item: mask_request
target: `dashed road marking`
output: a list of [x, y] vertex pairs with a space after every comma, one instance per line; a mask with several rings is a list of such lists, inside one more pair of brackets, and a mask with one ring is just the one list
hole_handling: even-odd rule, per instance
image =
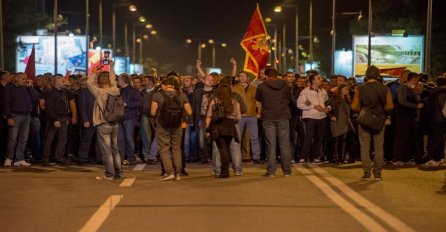
[[136, 179], [136, 177], [132, 177], [134, 178], [125, 178], [119, 186], [120, 187], [131, 187], [135, 181]]
[[121, 200], [124, 196], [122, 195], [113, 195], [108, 198], [90, 218], [87, 222], [79, 231], [80, 232], [89, 232], [98, 231], [99, 229], [111, 213], [112, 211]]
[[147, 164], [137, 164], [133, 169], [133, 171], [140, 171], [144, 170]]

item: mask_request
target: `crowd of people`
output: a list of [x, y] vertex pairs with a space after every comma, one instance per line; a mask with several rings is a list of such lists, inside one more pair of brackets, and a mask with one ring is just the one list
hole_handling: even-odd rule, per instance
[[419, 74], [405, 70], [396, 81], [385, 83], [377, 67], [371, 66], [367, 69], [364, 83], [358, 85], [355, 78], [336, 75], [325, 78], [312, 69], [304, 74], [289, 72], [281, 74], [273, 66], [262, 69], [258, 77], [251, 81], [246, 71], [237, 72], [237, 62], [231, 58], [233, 68], [230, 76], [203, 72], [200, 60], [196, 60], [198, 73], [195, 77], [187, 75], [183, 76], [173, 71], [160, 77], [153, 68], [150, 75], [122, 74], [116, 75], [111, 61], [109, 71], [103, 71], [103, 65], [94, 68], [91, 76], [51, 74], [38, 75], [32, 80], [23, 73], [0, 72], [0, 160], [5, 167], [38, 164], [48, 166], [54, 162], [61, 165], [94, 163], [104, 164], [105, 174], [96, 178], [110, 180], [124, 177], [122, 165], [133, 165], [144, 162], [150, 165], [161, 165], [161, 180], [180, 180], [182, 176], [187, 175], [186, 163], [211, 164], [213, 175], [217, 178], [229, 178], [231, 163], [234, 176], [243, 176], [243, 162], [251, 162], [256, 165], [267, 164], [265, 177], [275, 177], [277, 162], [281, 164], [283, 176], [291, 176], [292, 163], [315, 163], [328, 162], [337, 164], [352, 163], [361, 159], [364, 173], [362, 179], [382, 180], [382, 168], [385, 163], [396, 165], [409, 165], [422, 164], [432, 167], [445, 166], [446, 96], [446, 77], [437, 77], [435, 83], [425, 74]]

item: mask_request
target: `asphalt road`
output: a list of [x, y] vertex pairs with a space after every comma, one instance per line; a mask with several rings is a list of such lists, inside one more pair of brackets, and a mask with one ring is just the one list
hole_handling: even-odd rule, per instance
[[158, 166], [140, 165], [126, 167], [125, 180], [99, 181], [94, 178], [104, 172], [101, 166], [67, 167], [46, 167], [38, 166], [14, 168], [0, 168], [0, 231], [198, 231], [381, 231], [446, 231], [446, 186], [445, 169], [435, 169], [416, 166], [397, 168], [388, 165], [383, 173], [383, 181], [364, 181], [358, 180], [362, 173], [359, 163], [339, 166], [331, 165], [294, 165], [292, 177], [280, 177], [280, 167], [275, 178], [260, 177], [265, 171], [265, 167], [244, 164], [244, 176], [225, 179], [216, 179], [211, 176], [210, 165], [188, 165], [189, 176], [183, 177], [181, 181], [171, 181], [163, 182], [159, 180], [160, 171]]

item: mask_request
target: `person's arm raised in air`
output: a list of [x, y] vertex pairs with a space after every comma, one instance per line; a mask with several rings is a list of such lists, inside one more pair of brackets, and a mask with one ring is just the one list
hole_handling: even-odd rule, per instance
[[234, 57], [233, 56], [230, 60], [230, 62], [232, 65], [232, 71], [231, 76], [234, 77], [237, 75], [237, 63]]
[[202, 63], [200, 59], [197, 59], [196, 63], [196, 67], [200, 75], [204, 78], [206, 77], [206, 73], [203, 71], [202, 67]]

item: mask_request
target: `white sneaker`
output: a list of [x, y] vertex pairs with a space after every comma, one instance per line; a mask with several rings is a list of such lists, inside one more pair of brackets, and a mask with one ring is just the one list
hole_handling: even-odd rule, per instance
[[175, 180], [180, 181], [181, 179], [180, 175], [178, 174], [175, 175]]
[[11, 167], [12, 165], [12, 160], [10, 159], [6, 159], [4, 163], [4, 167]]
[[21, 161], [16, 162], [15, 161], [13, 165], [16, 166], [30, 166], [32, 165], [24, 160]]
[[429, 161], [423, 165], [430, 167], [436, 167], [440, 166], [440, 163], [433, 160], [431, 160]]
[[169, 175], [161, 177], [160, 180], [163, 181], [171, 180], [175, 179], [175, 175], [173, 174], [169, 174]]
[[96, 180], [114, 180], [114, 178], [112, 177], [108, 177], [104, 175], [102, 176], [96, 176]]
[[299, 162], [299, 164], [304, 164], [305, 163], [305, 159], [300, 159]]

